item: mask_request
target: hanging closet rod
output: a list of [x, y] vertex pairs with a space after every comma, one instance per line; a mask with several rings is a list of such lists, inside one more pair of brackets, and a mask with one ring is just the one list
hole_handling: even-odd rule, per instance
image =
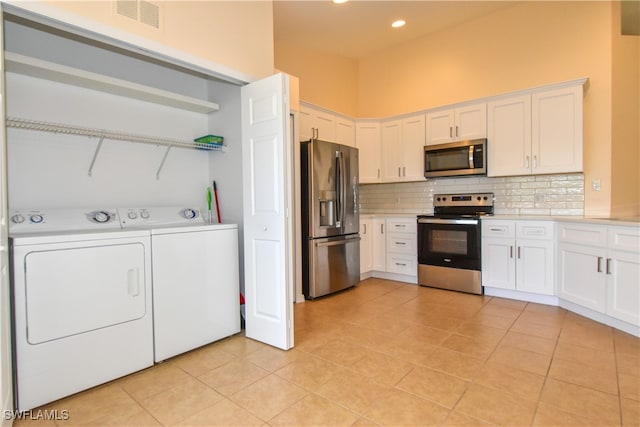
[[196, 148], [208, 150], [223, 150], [223, 147], [215, 147], [209, 144], [204, 144], [195, 142], [154, 137], [149, 136], [97, 129], [81, 127], [55, 123], [16, 118], [7, 118], [6, 123], [8, 127], [48, 132], [108, 139], [159, 145], [189, 148]]

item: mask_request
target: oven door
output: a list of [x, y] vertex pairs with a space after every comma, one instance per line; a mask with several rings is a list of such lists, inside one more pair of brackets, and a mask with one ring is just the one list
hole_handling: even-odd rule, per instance
[[430, 218], [418, 218], [418, 264], [456, 268], [460, 269], [481, 270], [480, 251], [481, 246], [480, 239], [480, 227], [478, 219], [452, 219]]

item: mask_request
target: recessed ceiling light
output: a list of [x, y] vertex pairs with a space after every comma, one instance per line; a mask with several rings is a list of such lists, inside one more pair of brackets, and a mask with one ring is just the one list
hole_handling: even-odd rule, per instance
[[349, 0], [333, 0], [333, 3], [338, 4], [346, 3]]
[[395, 21], [390, 25], [394, 28], [398, 28], [403, 26], [407, 23], [404, 20], [400, 19]]

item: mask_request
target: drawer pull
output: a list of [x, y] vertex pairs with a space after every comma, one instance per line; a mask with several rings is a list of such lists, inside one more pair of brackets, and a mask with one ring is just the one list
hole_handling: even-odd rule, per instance
[[603, 257], [598, 257], [597, 260], [597, 272], [602, 272], [602, 263]]
[[492, 227], [491, 226], [490, 231], [495, 232], [503, 232], [506, 230], [503, 228], [498, 228]]
[[606, 273], [607, 275], [611, 275], [611, 263], [612, 259], [611, 258], [607, 258], [606, 261]]
[[406, 245], [406, 242], [395, 242], [396, 245], [404, 245], [402, 246]]
[[400, 263], [396, 262], [395, 265], [399, 266], [403, 266], [403, 267], [407, 265], [406, 263]]

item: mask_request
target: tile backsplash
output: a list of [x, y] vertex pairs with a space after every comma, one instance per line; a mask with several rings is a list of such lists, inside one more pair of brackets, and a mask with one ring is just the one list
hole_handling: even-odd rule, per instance
[[496, 178], [482, 177], [452, 178], [438, 178], [420, 182], [377, 184], [360, 184], [360, 203], [361, 213], [409, 213], [424, 214], [433, 213], [433, 194], [491, 192], [495, 193], [495, 214], [535, 215], [548, 215], [552, 216], [584, 214], [584, 174], [572, 174], [546, 175]]

